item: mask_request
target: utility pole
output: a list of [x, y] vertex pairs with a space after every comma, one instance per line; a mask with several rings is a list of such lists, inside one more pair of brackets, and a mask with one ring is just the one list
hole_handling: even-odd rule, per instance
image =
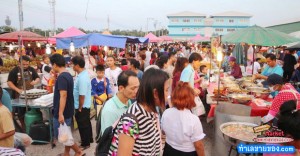
[[109, 31], [110, 25], [110, 21], [109, 16], [108, 14], [107, 21], [107, 31]]
[[156, 37], [157, 35], [157, 25], [158, 21], [156, 19], [154, 22], [155, 34]]
[[149, 18], [148, 16], [147, 21], [146, 30], [146, 34], [145, 35], [149, 34], [148, 33], [148, 26], [149, 20], [155, 20], [153, 18]]
[[163, 23], [159, 22], [159, 36], [163, 36], [162, 33], [162, 24]]
[[56, 4], [55, 0], [48, 0], [50, 7], [50, 15], [51, 13], [50, 18], [50, 22], [52, 25], [52, 29], [51, 36], [55, 36], [56, 34], [56, 29], [55, 14], [55, 2]]
[[19, 17], [20, 31], [24, 30], [23, 29], [23, 13], [22, 0], [18, 0], [19, 15]]

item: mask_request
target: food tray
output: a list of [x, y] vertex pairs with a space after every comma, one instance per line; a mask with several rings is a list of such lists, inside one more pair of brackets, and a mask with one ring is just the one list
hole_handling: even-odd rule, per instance
[[267, 107], [272, 105], [272, 103], [264, 100], [262, 99], [254, 99], [251, 101], [257, 105], [257, 106], [262, 107]]
[[251, 143], [255, 142], [254, 139], [257, 138], [258, 134], [259, 133], [255, 133], [254, 134], [253, 127], [259, 126], [257, 125], [252, 123], [240, 122], [228, 122], [221, 125], [220, 124], [220, 129], [223, 134], [225, 135], [224, 138], [225, 140], [227, 136], [228, 138], [229, 136], [228, 140], [233, 140], [231, 139], [238, 140], [244, 142]]
[[[32, 89], [30, 90], [26, 90], [26, 97], [29, 99], [33, 99], [41, 97], [42, 95], [46, 95], [47, 94], [47, 90], [37, 89]], [[25, 98], [25, 94], [24, 92], [20, 94], [20, 98], [24, 99]]]

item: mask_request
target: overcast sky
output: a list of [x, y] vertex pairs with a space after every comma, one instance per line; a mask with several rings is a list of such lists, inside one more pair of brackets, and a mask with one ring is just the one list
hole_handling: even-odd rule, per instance
[[[161, 25], [157, 24], [157, 28], [167, 26], [168, 22], [166, 15], [183, 11], [189, 11], [196, 12], [208, 15], [229, 11], [235, 11], [247, 13], [253, 15], [251, 19], [251, 25], [256, 24], [262, 26], [271, 25], [278, 22], [288, 20], [300, 19], [300, 0], [56, 0], [56, 4], [55, 8], [56, 12], [56, 27], [67, 28], [71, 26], [80, 27], [90, 30], [102, 30], [107, 28], [107, 19], [109, 15], [110, 29], [141, 29], [145, 31], [147, 20], [149, 17], [156, 19]], [[47, 0], [23, 0], [24, 28], [32, 26], [38, 28], [47, 29], [51, 29], [50, 16], [50, 6]], [[9, 16], [12, 21], [12, 26], [19, 29], [18, 6], [18, 0], [0, 0], [0, 25], [5, 25], [4, 19]], [[149, 23], [149, 30], [154, 30], [154, 26], [152, 20]]]

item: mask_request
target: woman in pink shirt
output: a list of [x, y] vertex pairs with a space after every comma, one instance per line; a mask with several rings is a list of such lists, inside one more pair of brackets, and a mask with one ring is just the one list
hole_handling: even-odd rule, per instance
[[283, 103], [280, 108], [280, 115], [278, 121], [278, 128], [282, 130], [284, 132], [285, 136], [293, 139], [293, 141], [281, 145], [290, 146], [294, 146], [295, 148], [295, 153], [289, 154], [280, 153], [274, 154], [264, 154], [264, 156], [300, 156], [300, 152], [299, 154], [300, 148], [300, 110], [298, 109], [297, 108], [297, 104], [295, 100], [291, 100]]

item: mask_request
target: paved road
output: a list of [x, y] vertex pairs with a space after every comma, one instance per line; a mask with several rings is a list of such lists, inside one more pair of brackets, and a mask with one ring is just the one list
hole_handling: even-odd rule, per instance
[[[50, 144], [42, 145], [32, 145], [26, 149], [26, 155], [29, 156], [55, 156], [63, 152], [63, 145], [58, 143], [56, 147], [53, 149], [51, 149], [51, 145]], [[205, 139], [204, 140], [205, 150], [206, 156], [211, 156], [212, 145], [213, 135], [213, 124], [212, 122], [208, 124], [205, 119], [201, 119], [202, 127], [203, 125], [204, 132], [206, 135]], [[96, 145], [96, 143], [93, 143], [89, 149], [85, 150], [86, 155], [89, 156], [93, 156]], [[78, 142], [80, 138], [78, 130], [75, 130], [73, 133], [74, 138], [76, 142]], [[95, 118], [91, 119], [92, 123], [94, 136], [95, 136], [95, 128], [96, 123], [94, 119]]]

